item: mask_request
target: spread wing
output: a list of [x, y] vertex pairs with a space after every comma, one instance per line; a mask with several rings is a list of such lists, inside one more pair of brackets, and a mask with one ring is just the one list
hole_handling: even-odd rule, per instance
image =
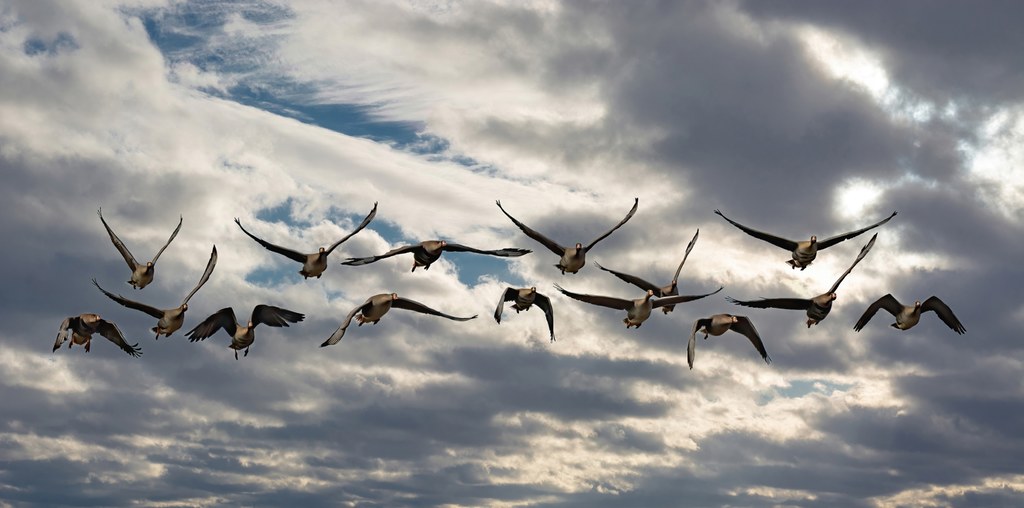
[[657, 308], [668, 305], [672, 305], [691, 301], [704, 298], [722, 291], [723, 287], [719, 287], [716, 291], [710, 293], [699, 295], [685, 295], [660, 298], [652, 302], [652, 308]]
[[687, 347], [687, 359], [689, 367], [692, 370], [695, 357], [696, 335], [697, 331], [702, 328], [711, 326], [712, 322], [712, 318], [703, 318], [695, 321], [692, 328]]
[[871, 229], [875, 228], [884, 224], [894, 217], [897, 213], [895, 210], [890, 216], [874, 224], [858, 230], [834, 236], [817, 242], [817, 249], [821, 250], [857, 236]]
[[259, 238], [247, 231], [241, 224], [239, 219], [235, 218], [236, 223], [244, 233], [268, 250], [285, 256], [295, 261], [302, 263], [306, 263], [307, 256], [294, 250], [275, 245]]
[[922, 303], [921, 308], [921, 312], [934, 311], [944, 323], [958, 334], [963, 334], [966, 330], [965, 328], [954, 314], [950, 308], [936, 296], [931, 296]]
[[138, 263], [124, 244], [108, 225], [102, 215], [101, 209], [98, 209], [98, 214], [112, 242], [124, 259], [130, 268], [134, 271], [138, 265]]
[[119, 328], [114, 323], [100, 319], [97, 324], [97, 330], [99, 334], [106, 338], [132, 357], [139, 357], [143, 353], [137, 343], [133, 345], [128, 344]]
[[349, 258], [340, 264], [351, 266], [359, 266], [372, 263], [382, 259], [422, 249], [422, 245], [416, 244], [414, 245], [407, 245], [393, 249], [381, 255], [359, 258]]
[[762, 341], [752, 322], [746, 316], [735, 316], [738, 322], [731, 324], [730, 329], [747, 337], [766, 363], [771, 363], [771, 360], [767, 353]]
[[408, 310], [442, 317], [453, 320], [460, 321], [467, 321], [478, 317], [475, 315], [468, 317], [457, 317], [446, 314], [433, 309], [421, 303], [405, 298], [400, 297], [392, 301], [392, 308]]
[[191, 330], [185, 333], [190, 342], [194, 342], [205, 339], [213, 335], [222, 328], [233, 337], [237, 329], [237, 320], [232, 308], [226, 307], [209, 316]]
[[453, 252], [468, 252], [495, 256], [504, 257], [517, 257], [532, 252], [531, 250], [516, 248], [506, 248], [495, 250], [482, 250], [455, 243], [447, 243], [443, 249], [444, 251]]
[[538, 232], [530, 228], [513, 217], [504, 210], [499, 201], [495, 201], [497, 205], [506, 216], [520, 229], [529, 237], [541, 243], [551, 251], [561, 257], [565, 252], [565, 248], [549, 238]]
[[[370, 212], [356, 228], [355, 230], [335, 243], [325, 250], [325, 255], [329, 255], [336, 247], [343, 243], [366, 227], [374, 218], [377, 210], [377, 202], [375, 202], [373, 208]], [[305, 262], [304, 258], [302, 262]]]
[[611, 273], [620, 279], [626, 282], [634, 285], [646, 291], [649, 290], [655, 291], [656, 294], [660, 293], [661, 288], [648, 281], [632, 275], [612, 270], [604, 267], [598, 263], [595, 263], [600, 269]]
[[80, 318], [76, 316], [74, 317], [67, 317], [60, 326], [53, 348], [53, 352], [60, 348], [63, 343], [67, 340], [68, 334], [68, 330], [77, 325], [77, 322]]
[[164, 316], [164, 311], [151, 306], [130, 300], [120, 295], [113, 294], [103, 289], [98, 283], [96, 279], [92, 279], [93, 284], [104, 294], [109, 298], [125, 307], [141, 311], [155, 318], [160, 319]]
[[167, 241], [156, 254], [152, 259], [151, 262], [155, 265], [158, 259], [169, 245], [174, 239], [180, 230], [183, 222], [183, 219], [180, 215], [179, 219], [179, 223], [176, 228], [172, 233]]
[[602, 235], [594, 240], [584, 247], [584, 251], [588, 251], [596, 245], [600, 241], [625, 224], [636, 212], [638, 208], [638, 198], [635, 198], [634, 204], [631, 209], [621, 221]]
[[730, 297], [725, 297], [728, 301], [734, 304], [748, 307], [759, 308], [773, 308], [795, 310], [807, 310], [812, 304], [812, 300], [808, 299], [786, 298], [779, 298], [767, 299], [763, 298], [759, 300], [743, 301], [737, 300]]
[[548, 325], [551, 340], [554, 340], [554, 321], [553, 310], [549, 298], [539, 293], [535, 293], [534, 305], [543, 310], [546, 316], [546, 320]]
[[297, 323], [304, 319], [304, 314], [299, 313], [279, 307], [259, 304], [255, 306], [250, 319], [254, 327], [259, 324], [264, 324], [274, 327], [288, 327], [290, 323]]
[[672, 281], [677, 282], [682, 268], [688, 256], [695, 244], [697, 240], [699, 233], [699, 229], [698, 229], [686, 248], [683, 259], [678, 266], [673, 276]]
[[556, 284], [553, 286], [559, 291], [569, 297], [584, 302], [615, 309], [623, 310], [627, 310], [634, 305], [633, 300], [623, 299], [605, 296], [584, 294], [575, 293], [567, 290]]
[[185, 298], [182, 303], [183, 304], [187, 303], [194, 294], [207, 282], [215, 267], [218, 257], [216, 247], [214, 244], [208, 263], [204, 272], [198, 283]]
[[880, 309], [884, 309], [894, 316], [898, 315], [903, 309], [903, 305], [899, 302], [890, 294], [886, 294], [874, 302], [869, 306], [858, 320], [854, 327], [854, 331], [860, 331], [876, 313]]
[[863, 259], [873, 246], [877, 237], [877, 232], [866, 245], [862, 249], [853, 263], [839, 278], [833, 285], [827, 293], [834, 293], [845, 278], [859, 262]]
[[744, 226], [730, 219], [716, 209], [715, 213], [719, 215], [730, 223], [749, 235], [789, 251], [795, 250], [798, 246], [798, 242], [780, 237]]
[[509, 286], [503, 293], [494, 312], [494, 319], [500, 324], [502, 312], [504, 307], [504, 303], [515, 300], [518, 295], [518, 290]]
[[354, 316], [361, 311], [368, 310], [371, 306], [371, 300], [368, 299], [364, 304], [356, 307], [350, 312], [337, 330], [325, 341], [321, 345], [322, 348], [329, 345], [333, 345], [340, 341], [344, 335]]

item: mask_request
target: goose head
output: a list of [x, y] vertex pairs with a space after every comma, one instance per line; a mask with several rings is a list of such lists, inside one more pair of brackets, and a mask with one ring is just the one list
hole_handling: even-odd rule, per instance
[[829, 301], [833, 301], [837, 298], [837, 294], [833, 292], [831, 293], [829, 293]]
[[815, 245], [817, 241], [817, 239], [816, 235], [812, 235], [810, 238], [810, 243], [811, 245]]
[[324, 254], [326, 250], [325, 247], [320, 247], [319, 249], [319, 253], [322, 254]]
[[181, 307], [181, 311], [183, 312], [188, 310], [188, 305], [187, 303], [183, 303]]
[[398, 293], [391, 293], [390, 298], [393, 301], [397, 300], [399, 298], [397, 294]]
[[583, 247], [582, 244], [578, 242], [579, 243], [576, 243], [575, 247], [577, 251], [581, 251]]
[[536, 291], [536, 287], [530, 287], [529, 290], [529, 294], [535, 294], [537, 290]]
[[154, 265], [152, 261], [148, 261], [146, 264], [147, 269], [149, 269], [153, 268]]

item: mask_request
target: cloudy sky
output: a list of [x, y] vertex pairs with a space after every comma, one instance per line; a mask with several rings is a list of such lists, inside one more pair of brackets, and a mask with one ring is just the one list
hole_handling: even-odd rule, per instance
[[[1024, 70], [1021, 2], [884, 1], [560, 2], [332, 1], [2, 0], [0, 9], [0, 234], [10, 242], [0, 255], [5, 290], [0, 295], [0, 505], [563, 506], [1004, 506], [1024, 503], [1024, 387], [1021, 383], [1024, 268]], [[878, 231], [876, 246], [843, 284], [830, 317], [808, 330], [802, 312], [737, 308], [723, 298], [808, 297], [824, 292], [867, 242], [867, 234], [824, 251], [805, 272], [789, 269], [787, 252], [745, 235], [712, 213], [716, 208], [741, 223], [791, 238], [826, 237], [900, 213]], [[626, 331], [620, 312], [568, 300], [552, 287], [633, 299], [641, 292], [595, 267], [594, 262], [665, 284], [697, 229], [701, 235], [680, 276], [682, 293], [722, 292]], [[260, 302], [303, 312], [307, 319], [289, 328], [260, 327], [248, 357], [235, 361], [225, 333], [191, 344], [183, 333], [219, 309], [231, 305], [242, 319]], [[409, 255], [352, 268], [339, 261], [437, 237], [485, 249], [520, 246], [535, 252], [514, 260], [448, 253], [428, 271], [409, 272]], [[905, 303], [938, 294], [968, 328], [960, 337], [931, 315], [903, 333], [883, 311], [859, 334], [851, 327], [869, 303], [889, 292]], [[338, 346], [318, 347], [367, 296], [393, 291], [454, 315], [480, 317], [461, 323], [396, 310], [375, 326], [352, 327]], [[192, 299], [183, 330], [154, 342], [152, 318], [108, 301], [89, 282], [157, 307], [173, 307], [194, 286], [215, 243], [221, 256], [211, 279]], [[518, 231], [493, 203], [564, 244], [587, 243], [622, 218], [637, 196], [640, 208], [631, 221], [597, 246], [581, 273], [563, 276], [552, 266], [558, 258]], [[145, 354], [135, 360], [99, 336], [88, 354], [80, 347], [50, 351], [63, 318], [93, 311], [117, 323]], [[742, 336], [732, 333], [699, 341], [694, 370], [686, 367], [685, 346], [694, 320], [724, 311], [750, 316], [774, 362], [767, 366]], [[310, 253], [350, 232], [378, 201], [374, 223], [337, 249], [323, 278], [303, 280], [297, 264], [260, 248], [232, 220], [270, 241]], [[182, 230], [160, 259], [155, 282], [138, 292], [95, 213], [97, 208], [138, 258], [149, 260], [183, 216]], [[508, 286], [536, 286], [553, 300], [557, 341], [551, 344], [540, 310], [491, 318], [500, 293]]]

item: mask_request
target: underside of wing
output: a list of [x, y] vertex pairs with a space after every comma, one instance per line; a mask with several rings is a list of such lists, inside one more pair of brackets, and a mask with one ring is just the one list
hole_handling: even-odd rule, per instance
[[903, 305], [896, 300], [891, 294], [886, 294], [871, 304], [859, 318], [854, 327], [854, 331], [860, 331], [866, 325], [879, 309], [884, 309], [894, 316], [898, 315], [903, 310]]
[[821, 250], [837, 244], [841, 242], [855, 237], [871, 229], [881, 226], [887, 222], [897, 214], [895, 210], [890, 216], [872, 225], [853, 231], [834, 236], [818, 242], [817, 250]]
[[936, 296], [931, 296], [921, 304], [921, 312], [934, 311], [938, 316], [946, 325], [957, 333], [962, 334], [966, 332], [965, 328], [949, 307]]
[[737, 322], [732, 324], [730, 329], [747, 337], [766, 363], [771, 363], [771, 360], [762, 341], [762, 340], [751, 321], [746, 316], [736, 316]]
[[672, 281], [678, 281], [679, 275], [683, 267], [688, 256], [692, 250], [698, 238], [699, 234], [699, 228], [685, 249], [684, 256], [673, 275]]
[[307, 258], [306, 254], [301, 253], [294, 250], [275, 245], [260, 238], [247, 231], [241, 224], [239, 219], [235, 217], [235, 222], [244, 233], [269, 251], [288, 257], [288, 258], [301, 263], [305, 263]]
[[621, 280], [636, 286], [646, 291], [651, 290], [656, 292], [656, 294], [661, 291], [661, 288], [650, 282], [633, 275], [628, 274], [609, 269], [595, 262], [599, 269], [609, 272]]
[[108, 225], [102, 215], [101, 208], [98, 212], [99, 217], [110, 239], [115, 247], [122, 256], [128, 265], [130, 269], [135, 270], [139, 264], [124, 244]]
[[183, 300], [182, 304], [187, 303], [194, 294], [207, 282], [213, 271], [216, 265], [218, 257], [216, 246], [214, 245], [212, 249], [210, 258], [202, 276], [201, 277], [198, 283]]
[[630, 300], [598, 295], [582, 294], [569, 291], [556, 284], [553, 286], [563, 294], [569, 297], [583, 302], [605, 307], [621, 310], [627, 310], [633, 306], [634, 302]]
[[789, 251], [795, 250], [798, 246], [798, 242], [780, 237], [744, 226], [728, 218], [718, 210], [714, 212], [733, 225], [749, 235]]
[[254, 307], [251, 317], [251, 321], [254, 326], [260, 324], [276, 327], [287, 327], [291, 323], [296, 323], [302, 321], [305, 316], [303, 314], [286, 309], [274, 306], [260, 304]]
[[155, 318], [159, 319], [163, 317], [163, 311], [154, 307], [130, 300], [120, 295], [116, 295], [105, 290], [99, 285], [96, 279], [92, 279], [93, 284], [107, 297], [123, 306], [143, 312]]
[[183, 222], [183, 217], [179, 216], [179, 223], [166, 242], [151, 260], [151, 263], [155, 264], [164, 251], [175, 238], [180, 230]]
[[773, 308], [793, 310], [807, 310], [811, 305], [813, 301], [808, 299], [786, 298], [775, 298], [767, 299], [763, 298], [758, 300], [742, 301], [734, 299], [730, 297], [725, 297], [729, 302], [738, 305], [755, 308]]
[[584, 249], [588, 251], [596, 245], [600, 241], [607, 237], [622, 226], [631, 219], [638, 209], [638, 198], [635, 198], [633, 207], [622, 220], [609, 230], [588, 244]]
[[701, 299], [715, 294], [721, 291], [724, 287], [721, 287], [716, 290], [707, 294], [697, 295], [683, 295], [666, 297], [657, 299], [652, 304], [653, 309], [668, 305], [672, 305]]
[[446, 243], [444, 250], [450, 252], [467, 252], [488, 255], [503, 257], [518, 257], [532, 252], [531, 250], [516, 248], [507, 248], [492, 250], [483, 250], [455, 243]]
[[321, 347], [325, 347], [330, 345], [334, 345], [342, 339], [347, 329], [355, 315], [361, 312], [365, 312], [372, 304], [369, 300], [363, 304], [352, 309], [340, 326], [330, 337], [321, 344]]
[[560, 256], [564, 254], [565, 250], [566, 249], [551, 239], [527, 226], [510, 215], [502, 206], [499, 200], [495, 202], [499, 208], [515, 225], [529, 237], [542, 244], [552, 252]]
[[104, 337], [116, 345], [127, 354], [133, 357], [139, 357], [143, 353], [137, 343], [133, 345], [128, 344], [119, 328], [114, 323], [104, 320], [100, 320], [98, 324], [97, 331]]
[[421, 303], [405, 298], [400, 297], [392, 301], [392, 308], [403, 309], [436, 316], [458, 321], [465, 321], [476, 318], [476, 315], [469, 317], [458, 317], [446, 314], [431, 308]]
[[408, 245], [396, 248], [380, 255], [358, 258], [349, 258], [340, 264], [350, 266], [360, 266], [368, 264], [397, 255], [412, 252], [423, 247], [418, 244], [413, 245]]
[[355, 230], [339, 240], [326, 249], [326, 254], [330, 254], [337, 247], [362, 230], [374, 219], [377, 209], [377, 202], [375, 202], [373, 208], [369, 213], [355, 229]]
[[237, 328], [237, 320], [232, 308], [226, 307], [209, 316], [185, 334], [191, 342], [202, 340], [212, 336], [219, 330], [223, 328], [229, 335], [234, 336]]
[[851, 265], [837, 280], [827, 293], [834, 293], [845, 278], [845, 277], [851, 273], [853, 269], [867, 254], [873, 246], [877, 237], [877, 232], [861, 250], [857, 257]]

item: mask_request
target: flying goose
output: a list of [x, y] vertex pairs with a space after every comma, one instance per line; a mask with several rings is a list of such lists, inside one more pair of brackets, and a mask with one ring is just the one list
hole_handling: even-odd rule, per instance
[[640, 327], [644, 321], [650, 317], [652, 309], [667, 305], [687, 302], [703, 298], [714, 294], [722, 290], [722, 288], [708, 294], [698, 295], [673, 296], [652, 300], [655, 295], [654, 290], [648, 290], [642, 298], [633, 300], [604, 296], [574, 293], [566, 290], [555, 283], [555, 288], [570, 298], [600, 306], [627, 311], [627, 316], [623, 320], [627, 329], [631, 327]]
[[382, 259], [401, 254], [412, 253], [414, 259], [411, 272], [421, 265], [426, 271], [432, 263], [438, 260], [443, 252], [468, 252], [503, 257], [517, 257], [532, 252], [531, 250], [515, 248], [507, 248], [495, 250], [482, 250], [454, 243], [450, 243], [444, 240], [432, 240], [421, 242], [417, 244], [398, 247], [380, 255], [360, 258], [349, 258], [341, 264], [351, 266], [359, 266], [375, 262]]
[[92, 334], [98, 333], [112, 342], [132, 357], [138, 357], [143, 353], [137, 343], [133, 345], [128, 344], [119, 328], [114, 323], [104, 320], [98, 314], [90, 313], [79, 314], [79, 316], [66, 317], [60, 326], [53, 348], [54, 353], [68, 338], [68, 331], [71, 331], [71, 340], [68, 345], [69, 349], [75, 344], [83, 345], [86, 352], [90, 351]]
[[329, 247], [320, 247], [317, 253], [305, 254], [296, 251], [272, 244], [257, 237], [246, 230], [241, 224], [239, 219], [235, 218], [236, 223], [244, 233], [268, 250], [282, 255], [288, 258], [303, 264], [302, 269], [298, 272], [306, 279], [313, 277], [320, 278], [327, 266], [327, 258], [338, 246], [363, 229], [374, 219], [377, 209], [376, 201], [374, 207], [353, 232], [340, 239]]
[[825, 319], [831, 310], [832, 302], [837, 298], [836, 291], [841, 283], [852, 270], [865, 256], [872, 247], [877, 237], [877, 232], [862, 249], [853, 263], [838, 279], [827, 292], [809, 299], [787, 298], [779, 298], [742, 301], [727, 297], [730, 302], [742, 306], [758, 308], [774, 308], [796, 310], [805, 310], [808, 318], [806, 322], [808, 328]]
[[504, 303], [511, 301], [515, 303], [509, 307], [515, 310], [517, 314], [521, 311], [528, 311], [534, 304], [541, 309], [545, 313], [550, 335], [550, 341], [555, 342], [554, 331], [554, 323], [553, 312], [549, 298], [544, 295], [537, 292], [536, 287], [524, 288], [515, 289], [517, 288], [508, 287], [503, 293], [495, 311], [494, 316], [495, 320], [500, 324]]
[[692, 371], [695, 356], [696, 336], [697, 332], [703, 332], [705, 341], [709, 335], [718, 336], [724, 334], [728, 329], [746, 336], [767, 364], [772, 362], [768, 355], [761, 339], [752, 322], [745, 316], [739, 316], [728, 314], [717, 314], [710, 317], [699, 319], [694, 322], [687, 349], [687, 359], [689, 367]]
[[886, 294], [869, 306], [854, 326], [855, 331], [860, 331], [875, 314], [880, 309], [884, 309], [894, 316], [896, 321], [892, 326], [901, 330], [910, 329], [918, 323], [923, 312], [933, 311], [946, 325], [958, 334], [965, 334], [965, 328], [947, 305], [936, 296], [931, 296], [923, 302], [915, 301], [914, 305], [904, 306], [890, 294]]
[[191, 297], [206, 283], [213, 271], [217, 261], [217, 251], [215, 245], [205, 270], [197, 285], [191, 290], [178, 307], [164, 310], [130, 300], [120, 295], [113, 294], [103, 289], [96, 280], [91, 279], [95, 286], [109, 298], [125, 307], [141, 311], [153, 317], [158, 319], [157, 325], [151, 329], [156, 335], [156, 340], [162, 334], [168, 337], [182, 326], [185, 312], [189, 309], [187, 304]]
[[[678, 279], [682, 268], [699, 235], [699, 228], [687, 246], [682, 260], [676, 270], [670, 283], [664, 286], [659, 286], [635, 276], [609, 269], [604, 267], [598, 263], [595, 263], [600, 269], [611, 273], [620, 279], [626, 282], [634, 285], [644, 290], [653, 290], [657, 297], [673, 296], [678, 295]], [[674, 310], [674, 305], [667, 305], [662, 307], [662, 311], [666, 314]]]
[[260, 324], [276, 327], [288, 327], [289, 323], [296, 323], [302, 321], [305, 316], [300, 313], [274, 306], [260, 304], [254, 307], [249, 322], [244, 326], [238, 323], [232, 308], [224, 308], [209, 316], [186, 334], [190, 342], [203, 340], [215, 334], [218, 330], [223, 329], [232, 337], [230, 348], [234, 350], [235, 359], [238, 359], [238, 351], [244, 349], [246, 357], [255, 337], [254, 330]]
[[155, 271], [155, 264], [161, 255], [178, 233], [182, 225], [183, 217], [179, 216], [179, 223], [164, 245], [149, 262], [143, 264], [139, 264], [124, 244], [112, 230], [106, 222], [102, 215], [101, 209], [98, 209], [98, 214], [112, 242], [133, 272], [128, 282], [134, 289], [142, 289], [148, 285], [153, 280]]
[[530, 228], [510, 215], [502, 206], [500, 201], [495, 201], [499, 208], [507, 217], [529, 237], [542, 244], [554, 253], [561, 256], [559, 263], [554, 266], [561, 270], [563, 275], [567, 272], [576, 274], [585, 264], [586, 253], [598, 243], [627, 222], [635, 213], [638, 207], [638, 198], [635, 198], [634, 205], [625, 217], [617, 224], [609, 230], [585, 246], [581, 243], [576, 243], [574, 247], [564, 247], [540, 233]]
[[717, 209], [714, 211], [724, 219], [749, 235], [784, 249], [792, 252], [792, 259], [786, 262], [794, 269], [799, 267], [802, 271], [812, 263], [816, 256], [817, 252], [859, 235], [869, 230], [884, 224], [897, 214], [896, 210], [888, 217], [872, 225], [853, 231], [831, 237], [818, 242], [817, 236], [812, 235], [809, 241], [795, 241], [782, 238], [746, 227], [728, 218]]
[[354, 316], [359, 326], [365, 323], [376, 324], [391, 308], [408, 310], [443, 317], [451, 320], [466, 321], [476, 318], [477, 314], [470, 317], [458, 317], [449, 315], [430, 308], [418, 302], [405, 298], [400, 297], [395, 293], [385, 293], [372, 296], [361, 305], [353, 309], [342, 324], [320, 347], [336, 344], [341, 339]]

